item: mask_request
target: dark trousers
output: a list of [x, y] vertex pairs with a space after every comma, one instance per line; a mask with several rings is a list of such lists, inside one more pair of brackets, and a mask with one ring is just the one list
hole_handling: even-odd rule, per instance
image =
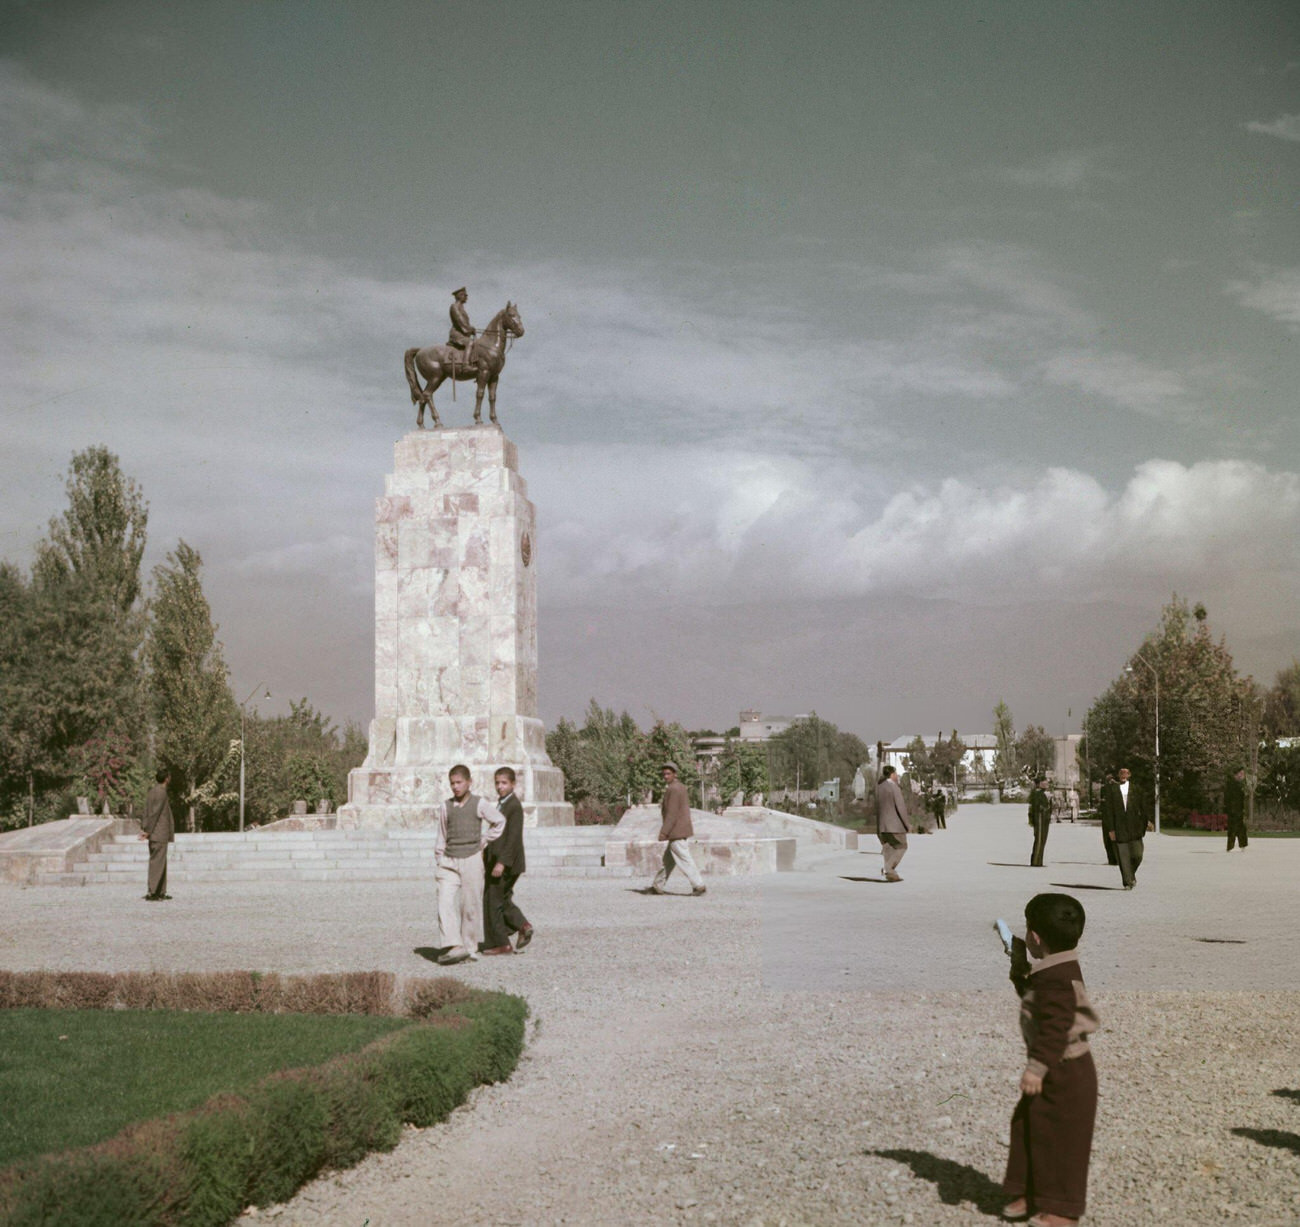
[[1102, 832], [1103, 836], [1103, 841], [1108, 864], [1113, 865], [1118, 865], [1118, 859], [1115, 847], [1115, 843], [1111, 839], [1108, 831], [1103, 824]]
[[149, 840], [148, 894], [160, 896], [166, 894], [168, 843], [164, 841], [157, 841]]
[[1248, 839], [1245, 819], [1243, 815], [1239, 818], [1229, 818], [1227, 829], [1227, 851], [1233, 850], [1235, 839], [1244, 850], [1248, 845]]
[[1033, 1211], [1077, 1219], [1085, 1213], [1087, 1177], [1097, 1102], [1097, 1077], [1091, 1052], [1076, 1058], [1061, 1061], [1046, 1074], [1041, 1093], [1033, 1096], [1022, 1095], [1012, 1116], [1009, 1157], [1002, 1191], [1010, 1198], [1026, 1197]]
[[1123, 885], [1128, 886], [1135, 884], [1136, 872], [1142, 861], [1144, 850], [1143, 839], [1140, 837], [1133, 840], [1125, 841], [1116, 839], [1115, 844]]
[[1033, 824], [1034, 836], [1030, 867], [1042, 867], [1044, 862], [1044, 853], [1050, 822], [1050, 815], [1037, 818]]
[[513, 900], [513, 889], [520, 875], [506, 869], [499, 878], [487, 873], [484, 889], [484, 948], [495, 949], [509, 944], [510, 934], [526, 928], [529, 922]]

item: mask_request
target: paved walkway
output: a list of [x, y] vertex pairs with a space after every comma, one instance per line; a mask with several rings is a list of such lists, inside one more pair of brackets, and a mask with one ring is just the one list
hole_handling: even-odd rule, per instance
[[[913, 838], [899, 885], [883, 884], [878, 853], [832, 853], [791, 874], [713, 881], [705, 898], [641, 896], [634, 881], [523, 880], [518, 894], [539, 935], [526, 955], [452, 969], [470, 982], [523, 994], [533, 1011], [528, 1052], [511, 1082], [482, 1090], [444, 1125], [410, 1133], [396, 1151], [313, 1183], [289, 1204], [258, 1216], [292, 1224], [686, 1223], [988, 1223], [1004, 1158], [1006, 1125], [1022, 1056], [994, 916], [1020, 924], [1024, 901], [1037, 890], [1070, 889], [1089, 909], [1082, 962], [1107, 1026], [1097, 1044], [1104, 1088], [1092, 1190], [1095, 1223], [1297, 1222], [1258, 1203], [1258, 1189], [1300, 1189], [1298, 1154], [1233, 1132], [1230, 1124], [1296, 1137], [1294, 1029], [1300, 997], [1292, 992], [1300, 840], [1255, 840], [1246, 853], [1223, 854], [1220, 838], [1151, 837], [1136, 891], [1121, 892], [1093, 827], [1052, 826], [1045, 870], [1026, 868], [1030, 841], [1023, 806], [963, 806], [945, 832]], [[0, 967], [125, 970], [254, 968], [292, 972], [380, 968], [406, 975], [442, 974], [419, 953], [432, 941], [433, 883], [390, 883], [191, 886], [167, 905], [145, 904], [139, 887], [0, 889]], [[1177, 1139], [1153, 1185], [1149, 1146]], [[1234, 1112], [1211, 1129], [1206, 1113]]]

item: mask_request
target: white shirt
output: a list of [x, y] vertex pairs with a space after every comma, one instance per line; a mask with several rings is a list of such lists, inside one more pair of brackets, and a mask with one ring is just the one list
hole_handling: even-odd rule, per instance
[[1124, 805], [1125, 811], [1127, 808], [1127, 804], [1129, 789], [1129, 781], [1120, 782], [1120, 790]]

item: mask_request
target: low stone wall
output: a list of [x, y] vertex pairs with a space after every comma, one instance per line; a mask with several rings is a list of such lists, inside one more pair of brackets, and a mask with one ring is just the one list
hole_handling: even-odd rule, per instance
[[39, 874], [65, 872], [76, 861], [82, 860], [119, 834], [139, 834], [140, 828], [136, 820], [107, 816], [76, 816], [0, 834], [0, 883], [27, 885], [35, 883]]
[[[691, 840], [691, 851], [697, 865], [704, 875], [746, 875], [790, 871], [794, 870], [797, 842], [793, 837], [722, 840], [698, 839]], [[657, 840], [611, 840], [605, 844], [605, 864], [607, 868], [627, 867], [635, 874], [652, 876], [661, 868], [666, 842]]]

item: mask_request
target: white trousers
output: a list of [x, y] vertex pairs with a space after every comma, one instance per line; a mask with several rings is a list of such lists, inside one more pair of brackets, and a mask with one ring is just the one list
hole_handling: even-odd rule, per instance
[[441, 857], [436, 870], [437, 906], [442, 946], [462, 949], [476, 954], [484, 934], [483, 917], [484, 867], [482, 855], [478, 854], [464, 858]]
[[703, 886], [703, 880], [699, 870], [695, 863], [687, 839], [669, 841], [664, 851], [662, 867], [654, 879], [654, 886], [661, 889], [674, 868], [678, 868], [687, 878], [693, 888]]

